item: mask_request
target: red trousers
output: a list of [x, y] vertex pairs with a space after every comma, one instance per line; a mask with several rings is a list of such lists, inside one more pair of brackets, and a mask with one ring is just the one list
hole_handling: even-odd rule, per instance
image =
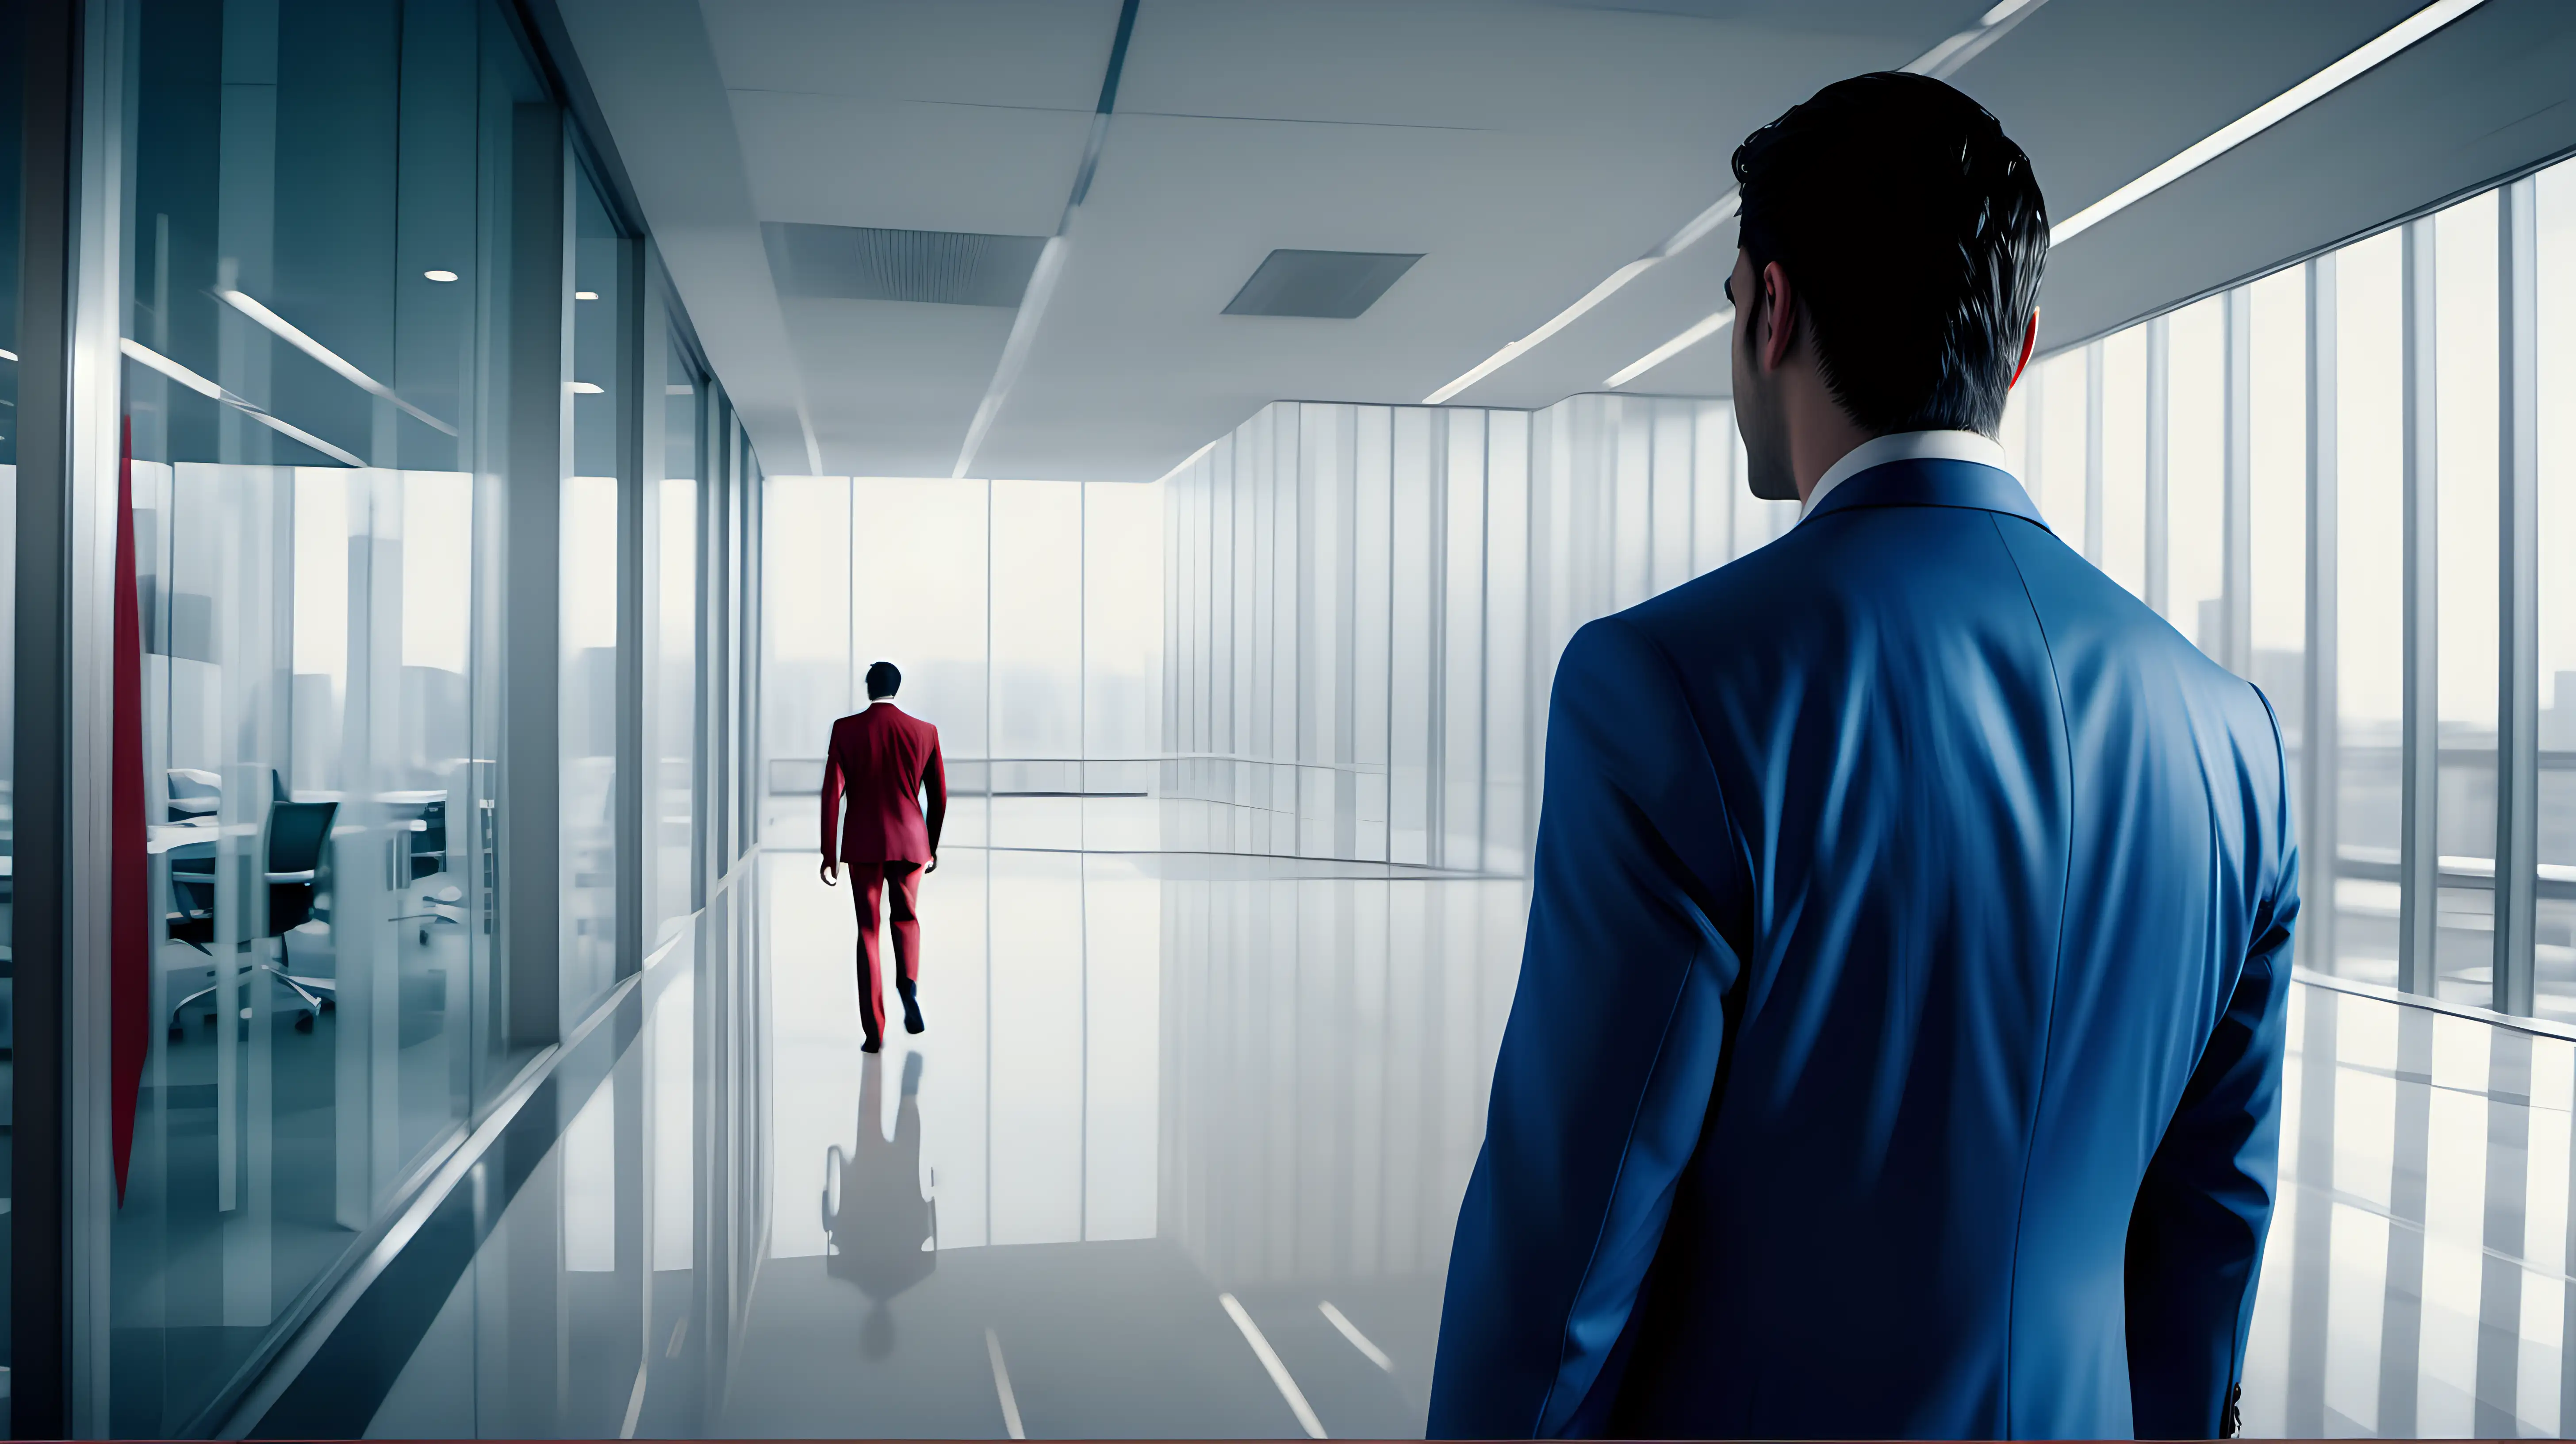
[[907, 861], [888, 861], [880, 863], [855, 862], [844, 864], [849, 869], [858, 931], [857, 975], [866, 1036], [872, 1039], [883, 1037], [885, 1018], [882, 990], [878, 919], [881, 897], [889, 891], [885, 885], [891, 883], [890, 896], [884, 896], [899, 977], [907, 985], [917, 981], [919, 961], [919, 928], [916, 906], [921, 864]]

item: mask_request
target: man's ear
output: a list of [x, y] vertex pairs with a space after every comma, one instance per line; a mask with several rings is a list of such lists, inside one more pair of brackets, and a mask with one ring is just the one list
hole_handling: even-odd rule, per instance
[[2013, 378], [2008, 387], [2017, 385], [2025, 371], [2034, 352], [2040, 311], [2035, 307], [2027, 324]]
[[1797, 296], [1785, 271], [1776, 261], [1765, 264], [1757, 281], [1763, 308], [1763, 329], [1757, 339], [1756, 359], [1764, 371], [1774, 371], [1784, 365], [1794, 342]]

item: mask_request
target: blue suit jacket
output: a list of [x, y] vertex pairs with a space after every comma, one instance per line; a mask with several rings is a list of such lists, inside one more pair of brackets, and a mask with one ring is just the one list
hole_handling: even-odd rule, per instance
[[2052, 535], [2011, 475], [1976, 463], [1916, 459], [1849, 476], [1790, 534], [1748, 557], [1578, 632], [1557, 671], [1525, 958], [1452, 1257], [1428, 1426], [1434, 1436], [2215, 1436], [2240, 1366], [2272, 1193], [2296, 865], [2281, 746], [2267, 703]]

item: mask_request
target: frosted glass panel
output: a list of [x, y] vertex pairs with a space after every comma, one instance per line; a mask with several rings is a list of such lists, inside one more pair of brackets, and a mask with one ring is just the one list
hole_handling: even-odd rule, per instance
[[1538, 793], [1547, 689], [1561, 648], [1580, 624], [1772, 540], [1796, 520], [1796, 506], [1741, 496], [1739, 448], [1727, 402], [1586, 394], [1541, 411], [1277, 403], [1168, 478], [1163, 490], [1166, 765], [1159, 811], [1165, 845], [1397, 863], [1462, 871], [1512, 872], [1524, 867]]

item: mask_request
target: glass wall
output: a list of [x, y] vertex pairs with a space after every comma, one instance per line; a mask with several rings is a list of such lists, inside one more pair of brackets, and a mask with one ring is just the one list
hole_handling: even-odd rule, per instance
[[[677, 338], [669, 338], [663, 348], [660, 390], [647, 386], [646, 425], [659, 430], [661, 472], [648, 493], [652, 531], [645, 547], [647, 624], [653, 638], [646, 755], [653, 760], [649, 799], [650, 875], [647, 946], [657, 945], [676, 932], [699, 903], [697, 832], [700, 690], [698, 668], [701, 598], [700, 517], [708, 394], [703, 376]], [[650, 405], [657, 394], [661, 403], [657, 419]]]
[[816, 846], [822, 756], [833, 720], [867, 705], [863, 676], [873, 661], [892, 661], [903, 674], [897, 705], [939, 728], [952, 801], [942, 843], [1052, 849], [1130, 849], [1160, 846], [1151, 799], [1161, 709], [1164, 545], [1161, 488], [1125, 483], [775, 476], [760, 489], [778, 524], [763, 531], [765, 605], [792, 622], [771, 634], [762, 670], [766, 844], [800, 851]]
[[618, 779], [619, 729], [623, 714], [621, 602], [623, 411], [633, 401], [625, 374], [624, 328], [631, 243], [622, 237], [587, 173], [573, 178], [571, 350], [567, 384], [572, 435], [572, 474], [564, 480], [561, 511], [560, 912], [559, 982], [563, 1018], [579, 1018], [615, 980], [620, 971]]
[[[2052, 501], [2057, 460], [2077, 450], [2059, 432], [2076, 428], [2100, 475], [2102, 547], [2094, 559], [2212, 654], [2261, 685], [2279, 714], [2303, 819], [2303, 962], [2349, 979], [2576, 1021], [2576, 697], [2576, 591], [2566, 582], [2575, 446], [2563, 397], [2576, 376], [2576, 168], [2563, 163], [2513, 185], [2528, 219], [2518, 224], [2506, 190], [2491, 191], [2098, 340], [2102, 398], [2080, 419], [2047, 399], [2075, 352], [2039, 364], [2040, 397], [2015, 407], [2024, 434], [2012, 438]], [[2537, 814], [2537, 843], [2518, 841], [2498, 786], [2517, 729], [2538, 742], [2515, 787]], [[2538, 539], [2518, 553], [2501, 507], [2521, 484], [2535, 487]]]
[[154, 1043], [136, 1104], [131, 1170], [112, 1245], [113, 1431], [154, 1436], [199, 1431], [260, 1348], [470, 1116], [480, 1052], [508, 1050], [484, 1019], [497, 1004], [487, 835], [468, 823], [494, 811], [491, 658], [471, 622], [493, 562], [475, 478], [500, 474], [512, 418], [495, 382], [530, 256], [517, 244], [530, 128], [552, 135], [542, 90], [498, 11], [476, 2], [236, 6], [200, 0], [130, 11], [132, 117], [122, 136], [131, 189], [122, 328], [128, 515], [140, 625], [148, 892], [158, 924], [144, 1008]]
[[[758, 520], [750, 447], [671, 323], [645, 327], [648, 255], [590, 176], [510, 12], [493, 0], [156, 0], [119, 6], [125, 114], [92, 138], [123, 189], [113, 255], [83, 264], [115, 279], [116, 371], [73, 381], [113, 389], [121, 445], [105, 490], [135, 624], [113, 656], [85, 659], [137, 700], [141, 740], [92, 743], [140, 782], [134, 827], [113, 845], [118, 886], [132, 879], [152, 921], [107, 1005], [116, 1040], [149, 1038], [138, 1083], [107, 1101], [134, 1124], [113, 1207], [71, 1225], [109, 1231], [104, 1415], [71, 1415], [81, 1432], [165, 1436], [212, 1432], [272, 1350], [480, 1120], [689, 918], [734, 854], [701, 845], [700, 778], [751, 766], [740, 645], [759, 636], [757, 609], [740, 589], [701, 606], [713, 538], [739, 549]], [[0, 296], [0, 485], [13, 485], [14, 389], [14, 292]], [[707, 473], [711, 425], [734, 439], [723, 469]]]
[[1275, 403], [1167, 479], [1164, 845], [1185, 849], [1341, 858], [1510, 874], [1522, 868], [1534, 817], [1547, 693], [1556, 657], [1576, 628], [1773, 540], [1797, 517], [1795, 504], [1756, 501], [1740, 486], [1740, 451], [1728, 402], [1585, 394], [1540, 411]]

